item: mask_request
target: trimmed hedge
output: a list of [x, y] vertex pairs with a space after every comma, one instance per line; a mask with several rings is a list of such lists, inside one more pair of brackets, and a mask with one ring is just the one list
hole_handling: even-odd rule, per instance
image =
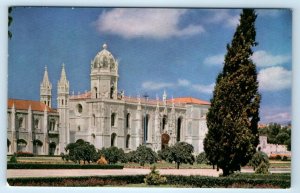
[[123, 169], [124, 166], [122, 165], [96, 165], [92, 164], [88, 165], [70, 164], [49, 164], [23, 163], [8, 163], [7, 165], [7, 169]]
[[126, 175], [122, 176], [93, 176], [71, 177], [53, 177], [31, 178], [8, 178], [7, 180], [9, 185], [14, 186], [102, 186], [106, 185], [117, 186], [121, 186], [127, 184], [139, 184], [144, 183], [144, 181], [145, 175]]
[[34, 157], [34, 154], [30, 152], [17, 152], [14, 154], [18, 157]]
[[[194, 187], [217, 188], [231, 188], [235, 187], [260, 188], [290, 188], [290, 179], [281, 179], [282, 176], [284, 177], [291, 176], [286, 174], [282, 175], [275, 177], [277, 174], [269, 178], [269, 175], [263, 175], [256, 179], [256, 175], [246, 175], [241, 175], [226, 177], [217, 177], [195, 176], [166, 175], [167, 180], [167, 184], [171, 185], [187, 187]], [[102, 186], [106, 185], [113, 186], [122, 186], [128, 184], [140, 184], [144, 183], [144, 179], [147, 175], [127, 175], [125, 176], [89, 176], [75, 177], [62, 177], [22, 178], [8, 178], [8, 183], [13, 186]]]
[[194, 187], [215, 188], [220, 188], [225, 187], [225, 188], [237, 186], [240, 187], [242, 184], [242, 186], [251, 187], [263, 187], [267, 185], [270, 186], [278, 188], [289, 188], [290, 186], [290, 180], [284, 179], [270, 179], [267, 177], [258, 179], [252, 178], [248, 178], [244, 177], [240, 178], [236, 177], [217, 177], [195, 176], [180, 176], [168, 175], [167, 178], [167, 182], [168, 184], [177, 185], [190, 186]]

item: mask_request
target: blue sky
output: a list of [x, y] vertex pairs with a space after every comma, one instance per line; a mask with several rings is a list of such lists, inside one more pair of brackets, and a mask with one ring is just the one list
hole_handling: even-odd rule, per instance
[[[44, 67], [48, 67], [49, 76], [53, 86], [53, 105], [56, 106], [56, 91], [62, 63], [65, 64], [67, 76], [70, 82], [70, 93], [84, 92], [90, 90], [90, 62], [101, 49], [103, 43], [108, 43], [108, 48], [119, 62], [119, 90], [125, 90], [125, 95], [134, 96], [147, 92], [153, 99], [156, 95], [162, 96], [163, 90], [167, 91], [168, 97], [190, 96], [206, 100], [210, 100], [216, 77], [221, 70], [227, 43], [230, 43], [239, 20], [240, 9], [139, 9], [97, 8], [71, 8], [19, 7], [14, 9], [13, 14], [14, 21], [10, 29], [14, 36], [9, 42], [8, 83], [8, 97], [15, 98], [39, 100], [39, 86], [43, 77]], [[261, 123], [291, 121], [291, 112], [292, 36], [292, 14], [290, 10], [284, 9], [258, 9], [256, 24], [257, 35], [256, 39], [259, 45], [253, 48], [254, 52], [253, 59], [257, 66], [260, 88], [262, 96], [261, 109]]]

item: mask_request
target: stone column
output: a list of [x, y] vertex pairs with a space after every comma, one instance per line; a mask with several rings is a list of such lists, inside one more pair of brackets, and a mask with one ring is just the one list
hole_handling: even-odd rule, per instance
[[28, 120], [27, 124], [28, 138], [28, 151], [33, 153], [33, 147], [32, 132], [32, 111], [31, 106], [30, 104], [28, 111]]
[[43, 133], [43, 145], [42, 152], [40, 152], [44, 155], [47, 155], [48, 153], [48, 143], [47, 139], [48, 121], [48, 115], [47, 108], [46, 105], [44, 111], [44, 115], [43, 119], [44, 117]]
[[17, 151], [17, 146], [16, 131], [15, 125], [16, 121], [16, 116], [15, 105], [13, 104], [11, 112], [11, 133], [12, 131], [11, 138], [11, 144], [10, 153], [18, 152]]

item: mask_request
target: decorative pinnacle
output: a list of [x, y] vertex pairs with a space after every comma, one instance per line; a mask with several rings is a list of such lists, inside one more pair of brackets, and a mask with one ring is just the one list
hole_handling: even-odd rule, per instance
[[106, 43], [103, 44], [103, 49], [107, 49], [107, 47], [108, 47]]

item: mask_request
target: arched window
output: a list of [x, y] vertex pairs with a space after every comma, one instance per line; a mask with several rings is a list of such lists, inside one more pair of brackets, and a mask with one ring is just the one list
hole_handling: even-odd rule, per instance
[[111, 116], [111, 125], [113, 128], [116, 124], [116, 113], [112, 113]]
[[117, 137], [116, 133], [112, 133], [111, 138], [111, 146], [116, 146], [116, 135]]
[[127, 113], [126, 118], [126, 128], [130, 128], [130, 113]]
[[54, 155], [55, 153], [56, 147], [56, 143], [55, 142], [51, 142], [49, 145], [49, 155]]
[[94, 94], [95, 98], [98, 98], [98, 94], [97, 87], [94, 87]]
[[78, 131], [80, 131], [81, 130], [80, 125], [77, 127]]
[[126, 141], [125, 148], [129, 148], [130, 142], [130, 136], [129, 133], [126, 137]]
[[77, 107], [77, 113], [80, 114], [82, 113], [83, 108], [81, 104], [77, 104], [76, 109]]
[[143, 140], [145, 144], [147, 142], [148, 138], [148, 133], [149, 123], [150, 115], [147, 114], [147, 115], [143, 117], [143, 131], [144, 135], [143, 136], [144, 140]]
[[39, 129], [39, 119], [35, 119], [34, 122], [34, 129]]
[[20, 117], [18, 120], [18, 128], [23, 128], [23, 124], [24, 120], [23, 122], [23, 117]]
[[94, 113], [92, 116], [93, 127], [94, 126], [96, 125], [96, 118]]
[[10, 147], [11, 143], [9, 139], [7, 139], [7, 152], [10, 152]]
[[53, 119], [51, 119], [49, 123], [49, 129], [50, 131], [54, 131], [55, 129], [55, 120]]
[[114, 89], [114, 85], [112, 85], [110, 91], [110, 98], [113, 99]]
[[182, 118], [180, 118], [182, 117], [178, 118], [177, 123], [177, 135], [176, 140], [178, 143], [181, 139], [181, 132]]
[[164, 131], [166, 127], [167, 121], [167, 117], [168, 116], [164, 115], [162, 121], [162, 131]]

